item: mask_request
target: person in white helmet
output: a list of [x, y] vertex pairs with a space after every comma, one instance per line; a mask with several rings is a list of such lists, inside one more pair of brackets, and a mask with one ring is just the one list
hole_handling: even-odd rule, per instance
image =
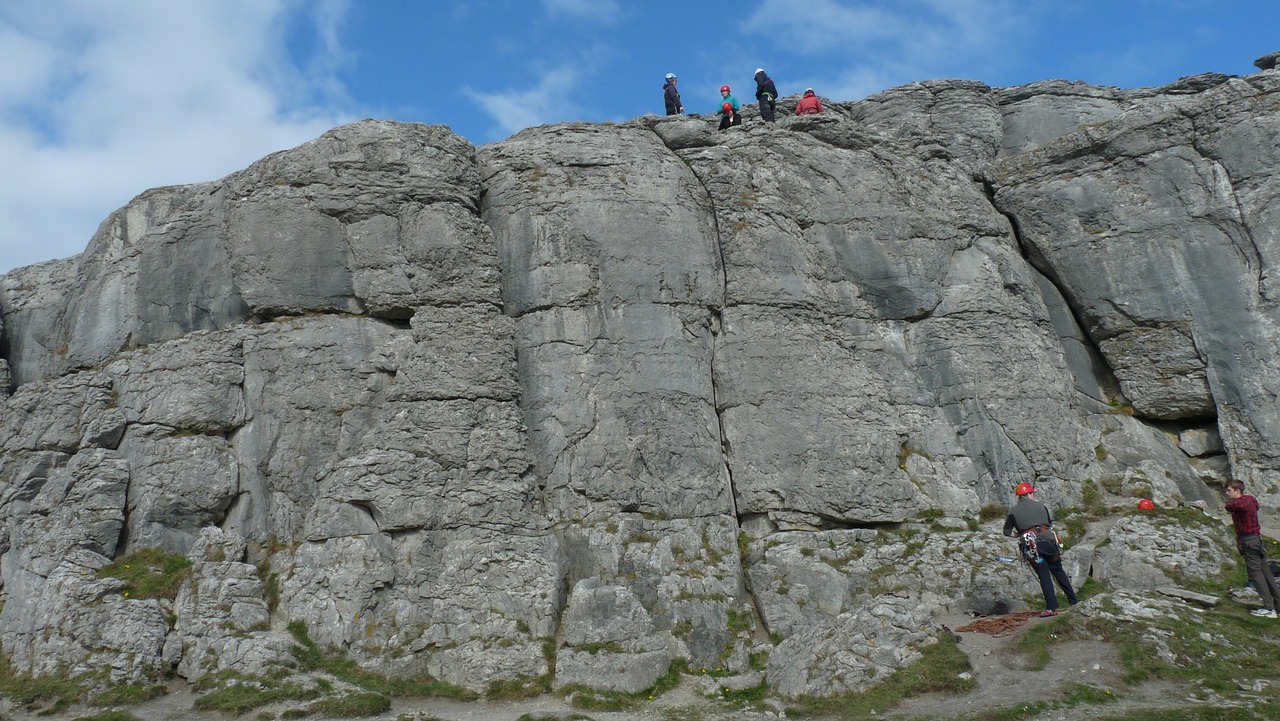
[[762, 68], [757, 68], [754, 77], [757, 87], [755, 95], [757, 99], [762, 120], [770, 123], [775, 121], [775, 104], [778, 93], [774, 82], [765, 72]]
[[683, 114], [684, 110], [680, 96], [676, 88], [677, 78], [672, 72], [665, 75], [664, 94], [664, 100], [667, 115]]
[[823, 112], [823, 108], [820, 101], [812, 88], [807, 88], [802, 98], [797, 104], [795, 111], [795, 115], [812, 114], [819, 114]]

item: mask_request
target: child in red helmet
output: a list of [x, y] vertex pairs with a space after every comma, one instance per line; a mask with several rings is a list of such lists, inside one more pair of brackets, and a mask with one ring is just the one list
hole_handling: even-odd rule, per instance
[[723, 102], [721, 108], [721, 120], [719, 126], [719, 130], [724, 130], [729, 127], [741, 125], [741, 116], [736, 110], [730, 102]]
[[1055, 616], [1059, 605], [1054, 585], [1055, 579], [1065, 593], [1071, 606], [1078, 602], [1070, 580], [1062, 566], [1061, 549], [1052, 528], [1052, 519], [1048, 507], [1034, 499], [1035, 489], [1030, 483], [1020, 483], [1014, 491], [1019, 499], [1008, 515], [1003, 530], [1004, 535], [1020, 539], [1020, 545], [1040, 583], [1046, 606], [1041, 616]]

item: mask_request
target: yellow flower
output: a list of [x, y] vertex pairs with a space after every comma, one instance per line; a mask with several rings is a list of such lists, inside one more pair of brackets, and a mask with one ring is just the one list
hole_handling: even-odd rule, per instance
[[128, 591], [124, 591], [123, 594], [123, 596], [127, 598], [129, 596], [129, 592]]

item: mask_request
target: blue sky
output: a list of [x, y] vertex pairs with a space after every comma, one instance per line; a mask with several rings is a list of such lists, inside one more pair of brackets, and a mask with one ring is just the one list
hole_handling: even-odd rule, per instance
[[0, 271], [81, 252], [103, 218], [150, 187], [215, 180], [272, 152], [300, 144], [343, 122], [369, 117], [446, 124], [478, 146], [504, 138], [524, 127], [571, 120], [618, 121], [661, 111], [662, 76], [676, 72], [687, 111], [713, 113], [721, 83], [729, 83], [743, 102], [752, 100], [754, 68], [765, 67], [785, 96], [812, 85], [826, 99], [857, 100], [884, 89], [920, 80], [962, 77], [1001, 87], [1057, 78], [1130, 88], [1161, 85], [1198, 72], [1252, 75], [1254, 59], [1280, 49], [1280, 4], [1274, 0], [716, 0], [3, 0], [0, 4], [0, 248]]

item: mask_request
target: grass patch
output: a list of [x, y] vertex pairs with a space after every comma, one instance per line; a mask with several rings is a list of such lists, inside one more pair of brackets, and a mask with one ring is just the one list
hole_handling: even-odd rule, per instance
[[322, 693], [316, 688], [309, 688], [296, 683], [277, 679], [244, 679], [233, 676], [225, 676], [214, 683], [222, 683], [222, 686], [196, 699], [194, 706], [197, 710], [216, 711], [239, 716], [266, 705], [283, 701], [313, 700]]
[[934, 692], [962, 694], [976, 689], [976, 682], [971, 678], [961, 678], [961, 674], [973, 670], [968, 659], [951, 634], [942, 634], [936, 643], [922, 649], [922, 658], [909, 666], [897, 670], [879, 684], [865, 691], [829, 698], [804, 700], [799, 712], [807, 716], [819, 716], [842, 720], [862, 719], [881, 714], [895, 707], [907, 698]]
[[311, 640], [304, 624], [296, 620], [287, 627], [297, 643], [291, 649], [299, 671], [306, 673], [326, 674], [361, 689], [358, 693], [334, 694], [332, 681], [318, 677], [313, 688], [283, 679], [284, 672], [274, 677], [246, 679], [233, 674], [218, 675], [196, 685], [197, 692], [213, 685], [215, 689], [196, 700], [195, 707], [200, 710], [214, 710], [235, 715], [242, 715], [256, 708], [281, 701], [315, 701], [303, 709], [290, 709], [291, 714], [351, 717], [378, 715], [389, 710], [392, 697], [442, 697], [473, 701], [477, 695], [459, 687], [429, 678], [391, 679], [362, 668], [344, 654], [321, 649]]
[[1009, 512], [1006, 506], [999, 504], [993, 503], [982, 506], [979, 510], [979, 518], [982, 522], [986, 522], [1006, 518]]
[[125, 597], [141, 599], [163, 598], [171, 600], [175, 598], [182, 583], [188, 575], [192, 562], [184, 556], [152, 548], [138, 551], [116, 559], [98, 571], [98, 578], [115, 578], [125, 581], [127, 585], [122, 593]]
[[311, 639], [303, 622], [295, 620], [288, 625], [288, 630], [297, 643], [291, 650], [301, 670], [308, 672], [323, 672], [370, 692], [393, 697], [440, 697], [461, 700], [475, 700], [477, 695], [460, 687], [430, 678], [389, 678], [362, 668], [353, 660], [342, 653], [320, 649]]
[[214, 690], [196, 699], [195, 708], [199, 711], [217, 711], [234, 716], [239, 716], [271, 703], [283, 701], [310, 701], [320, 695], [320, 690], [281, 679], [247, 679], [231, 674], [218, 676], [211, 684], [220, 684], [220, 688]]
[[90, 701], [96, 705], [109, 706], [133, 705], [166, 695], [167, 691], [163, 685], [157, 684], [140, 684], [129, 683], [116, 685], [91, 696]]
[[364, 692], [323, 698], [308, 705], [305, 710], [311, 715], [344, 718], [355, 718], [376, 716], [391, 710], [391, 699], [382, 693]]
[[87, 716], [76, 717], [73, 721], [142, 721], [137, 716], [127, 711], [114, 709]]
[[50, 676], [34, 676], [16, 673], [6, 658], [0, 665], [0, 694], [6, 697], [20, 707], [31, 710], [40, 709], [42, 713], [48, 714], [55, 713], [80, 700], [84, 695], [84, 691], [78, 681], [69, 678]]
[[93, 682], [105, 679], [105, 674], [89, 674], [75, 678], [49, 675], [37, 676], [15, 672], [7, 659], [0, 656], [0, 696], [8, 699], [18, 707], [44, 715], [56, 714], [74, 703], [85, 703], [103, 706], [116, 706], [137, 704], [163, 695], [167, 692], [162, 685], [142, 683], [123, 683], [107, 685], [104, 689], [93, 694], [89, 689], [95, 687], [102, 688], [101, 684]]
[[597, 690], [579, 686], [565, 687], [565, 691], [571, 694], [570, 702], [573, 707], [589, 711], [622, 711], [636, 708], [646, 701], [656, 698], [678, 686], [682, 675], [687, 671], [687, 664], [684, 660], [678, 659], [672, 662], [666, 674], [659, 678], [651, 688], [635, 693], [628, 693]]

